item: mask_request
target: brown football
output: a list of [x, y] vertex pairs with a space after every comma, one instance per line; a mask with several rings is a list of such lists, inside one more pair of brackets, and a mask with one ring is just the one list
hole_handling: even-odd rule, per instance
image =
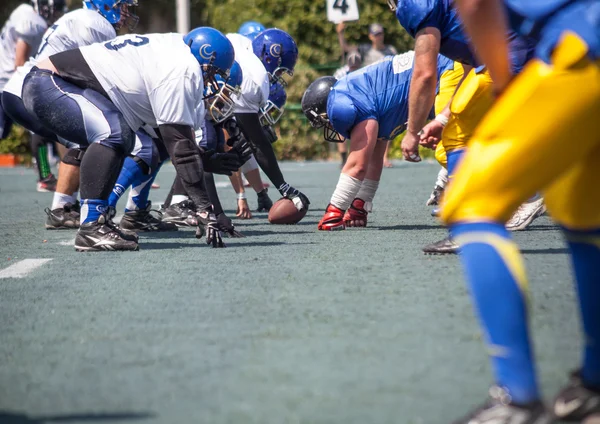
[[305, 209], [298, 211], [292, 200], [286, 198], [282, 198], [275, 202], [269, 212], [268, 219], [271, 224], [295, 224], [302, 220], [307, 213], [307, 209]]

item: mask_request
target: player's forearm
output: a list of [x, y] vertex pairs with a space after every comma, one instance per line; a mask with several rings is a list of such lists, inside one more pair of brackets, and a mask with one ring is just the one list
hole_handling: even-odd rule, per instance
[[508, 29], [505, 13], [502, 3], [498, 0], [456, 0], [456, 5], [463, 21], [467, 32], [471, 38], [478, 58], [487, 66], [497, 91], [502, 91], [508, 84], [512, 76], [510, 65], [508, 41], [506, 36]]
[[232, 174], [229, 178], [233, 188], [236, 194], [244, 193], [245, 191], [240, 171], [237, 171]]
[[19, 39], [16, 44], [15, 53], [15, 69], [19, 67], [19, 66], [23, 66], [28, 59], [30, 55], [31, 50], [31, 46], [21, 39]]
[[429, 116], [435, 100], [436, 78], [436, 74], [426, 73], [421, 74], [414, 72], [409, 92], [409, 110], [407, 131], [413, 134], [417, 134], [424, 126]]

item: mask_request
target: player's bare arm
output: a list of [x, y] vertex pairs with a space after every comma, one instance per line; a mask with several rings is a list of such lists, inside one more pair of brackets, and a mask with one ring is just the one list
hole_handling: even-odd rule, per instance
[[21, 66], [23, 66], [28, 59], [31, 55], [31, 46], [21, 39], [19, 39], [16, 44], [15, 51], [16, 52], [15, 59], [15, 69]]
[[418, 32], [416, 36], [415, 45], [414, 67], [409, 94], [409, 105], [408, 128], [401, 147], [405, 159], [412, 162], [419, 162], [418, 148], [420, 138], [418, 134], [424, 126], [433, 105], [435, 97], [435, 90], [437, 82], [437, 60], [442, 36], [437, 28], [427, 27]]
[[478, 58], [487, 66], [494, 82], [496, 92], [502, 92], [512, 78], [512, 74], [509, 59], [509, 48], [506, 36], [508, 29], [504, 8], [500, 0], [457, 0], [455, 4], [465, 25], [466, 31], [471, 38]]

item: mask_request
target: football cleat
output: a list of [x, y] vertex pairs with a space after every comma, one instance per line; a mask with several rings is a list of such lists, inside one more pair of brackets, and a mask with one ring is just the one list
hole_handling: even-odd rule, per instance
[[[148, 202], [146, 209], [125, 212], [120, 222], [120, 229], [138, 232], [160, 231], [164, 232], [169, 231], [177, 231], [178, 229], [175, 223], [162, 221], [162, 213], [159, 211], [151, 209], [151, 202]], [[152, 215], [152, 211], [156, 213], [160, 216], [158, 218]]]
[[135, 251], [139, 250], [138, 242], [122, 232], [114, 225], [110, 219], [108, 214], [102, 214], [96, 222], [85, 223], [81, 225], [75, 239], [75, 250], [80, 252], [89, 251]]
[[453, 422], [453, 424], [549, 424], [553, 422], [553, 418], [546, 410], [542, 402], [537, 401], [524, 405], [519, 405], [512, 403], [512, 399], [506, 390], [497, 386], [493, 386], [489, 392], [489, 397], [487, 401], [467, 416]]
[[62, 208], [58, 208], [51, 210], [48, 208], [44, 209], [47, 215], [45, 226], [45, 228], [50, 230], [59, 229], [75, 229], [80, 227], [80, 213], [79, 202], [75, 202], [77, 203], [74, 205], [70, 203], [65, 204]]
[[362, 199], [356, 198], [352, 203], [348, 210], [345, 213], [343, 219], [345, 227], [367, 227], [367, 218], [368, 212], [365, 206], [369, 207]]
[[426, 206], [438, 206], [445, 188], [438, 185], [436, 185], [431, 193], [429, 198], [426, 203]]
[[273, 203], [268, 194], [268, 189], [264, 188], [261, 192], [257, 193], [258, 206], [257, 207], [257, 212], [269, 212], [273, 204]]
[[344, 218], [344, 211], [330, 204], [326, 208], [325, 214], [318, 224], [318, 230], [327, 231], [344, 230], [345, 226], [343, 218]]
[[434, 217], [439, 217], [441, 212], [441, 209], [438, 207], [431, 209], [431, 216]]
[[526, 229], [536, 218], [544, 214], [546, 210], [544, 199], [540, 197], [535, 201], [523, 203], [517, 210], [506, 224], [505, 226], [508, 231], [518, 231]]
[[459, 246], [450, 238], [446, 238], [434, 243], [429, 244], [422, 249], [425, 254], [457, 254], [459, 250]]
[[552, 407], [555, 417], [561, 421], [576, 422], [583, 421], [590, 416], [600, 414], [600, 388], [594, 388], [586, 387], [582, 381], [579, 372], [573, 372], [570, 377], [570, 381], [558, 394], [555, 399]]
[[196, 216], [194, 203], [190, 200], [185, 200], [179, 203], [173, 204], [161, 211], [162, 215], [162, 221], [165, 223], [172, 223], [180, 227], [198, 227], [198, 221]]
[[37, 182], [37, 191], [40, 192], [54, 192], [56, 191], [57, 179], [51, 174], [50, 173], [47, 177]]

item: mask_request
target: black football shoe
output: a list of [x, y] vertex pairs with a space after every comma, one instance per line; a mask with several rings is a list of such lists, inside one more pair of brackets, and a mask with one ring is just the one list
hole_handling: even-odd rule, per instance
[[256, 211], [259, 212], [269, 212], [273, 204], [273, 203], [268, 194], [268, 189], [264, 188], [261, 192], [257, 193], [258, 206]]
[[593, 415], [600, 415], [600, 387], [591, 388], [585, 385], [581, 378], [580, 373], [577, 371], [572, 373], [568, 384], [559, 392], [554, 401], [552, 409], [557, 420], [571, 422], [579, 422]]
[[75, 239], [75, 250], [80, 252], [93, 251], [135, 251], [139, 250], [138, 242], [129, 235], [125, 234], [114, 225], [107, 214], [103, 214], [94, 222], [86, 223], [81, 225]]
[[[137, 232], [148, 232], [155, 231], [160, 232], [177, 231], [178, 229], [175, 223], [162, 221], [162, 213], [159, 211], [151, 209], [151, 202], [148, 202], [147, 207], [144, 209], [126, 212], [121, 219], [120, 224], [120, 229]], [[156, 213], [159, 217], [152, 216], [152, 212]]]
[[542, 402], [538, 401], [523, 405], [514, 404], [509, 394], [504, 389], [494, 385], [489, 392], [489, 397], [487, 401], [468, 415], [460, 419], [453, 422], [453, 424], [549, 424], [554, 422], [551, 414], [547, 412]]
[[179, 203], [172, 204], [168, 207], [161, 210], [163, 223], [172, 223], [179, 227], [198, 227], [198, 222], [195, 210], [197, 209], [191, 200], [186, 200]]
[[451, 238], [447, 238], [437, 242], [429, 244], [422, 249], [425, 254], [435, 255], [444, 254], [457, 254], [459, 251], [459, 246]]
[[67, 203], [62, 208], [58, 208], [51, 210], [48, 208], [44, 209], [47, 215], [45, 226], [45, 228], [50, 230], [67, 229], [74, 229], [79, 228], [80, 222], [80, 206], [78, 201], [76, 204]]

